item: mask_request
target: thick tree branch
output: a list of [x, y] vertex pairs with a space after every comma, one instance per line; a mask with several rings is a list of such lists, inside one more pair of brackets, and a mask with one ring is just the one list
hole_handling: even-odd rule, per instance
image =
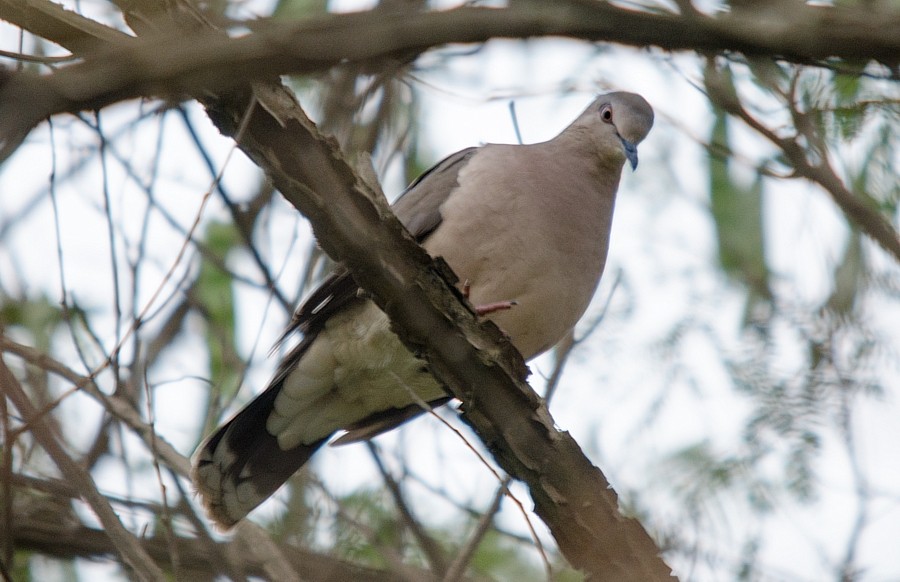
[[279, 85], [258, 85], [253, 100], [246, 90], [230, 96], [201, 99], [223, 132], [238, 138], [238, 128], [249, 109], [253, 112], [239, 143], [246, 153], [267, 171], [281, 192], [311, 220], [319, 240], [327, 252], [350, 267], [357, 278], [395, 322], [396, 330], [411, 350], [426, 357], [437, 376], [463, 401], [464, 415], [506, 471], [529, 484], [537, 513], [545, 520], [571, 564], [592, 573], [598, 580], [645, 581], [669, 579], [670, 570], [658, 556], [659, 550], [637, 521], [620, 515], [617, 498], [600, 471], [589, 462], [570, 435], [558, 432], [543, 402], [523, 381], [526, 371], [520, 357], [495, 327], [482, 327], [462, 305], [458, 294], [446, 281], [453, 275], [432, 260], [408, 235], [387, 207], [345, 163], [334, 141], [321, 136], [288, 91]]
[[0, 0], [0, 18], [14, 24], [36, 36], [55, 43], [77, 54], [85, 53], [107, 44], [126, 41], [132, 37], [120, 31], [113, 29], [65, 8], [48, 0], [29, 1], [19, 0]]
[[[523, 380], [526, 369], [520, 357], [494, 326], [480, 326], [448, 281], [453, 274], [432, 260], [407, 234], [382, 200], [378, 199], [344, 160], [335, 142], [321, 136], [286, 89], [277, 84], [255, 86], [253, 97], [246, 90], [225, 96], [200, 98], [221, 130], [239, 140], [241, 148], [265, 170], [286, 198], [311, 219], [321, 245], [332, 257], [345, 263], [391, 318], [400, 337], [412, 351], [426, 358], [434, 372], [463, 403], [464, 415], [506, 471], [529, 484], [537, 513], [546, 521], [570, 563], [601, 580], [634, 581], [668, 580], [670, 570], [658, 556], [659, 550], [638, 522], [620, 515], [617, 498], [600, 471], [589, 462], [570, 435], [558, 431], [542, 401]], [[98, 88], [68, 81], [46, 92], [33, 85], [22, 94], [20, 84], [5, 92], [49, 104], [91, 101], [91, 106], [145, 92], [200, 93], [200, 88], [223, 87], [216, 77], [226, 77], [225, 87], [259, 74], [230, 59], [238, 74], [224, 74], [223, 62], [211, 52], [200, 58], [191, 51], [157, 52], [155, 59], [146, 50], [129, 53], [132, 41], [115, 47], [115, 58], [94, 59], [48, 77], [51, 84], [73, 71], [87, 76], [97, 65], [105, 70], [93, 82], [113, 81]], [[359, 37], [372, 23], [353, 17], [360, 26], [334, 30], [330, 19], [319, 23], [330, 43], [311, 47], [301, 63], [321, 68], [347, 57], [347, 53], [321, 54], [327, 48], [351, 47], [359, 58], [367, 58], [367, 42]], [[254, 35], [237, 41], [194, 33], [189, 40], [193, 47], [218, 46], [214, 53], [258, 37]], [[433, 46], [433, 39], [405, 33], [400, 43], [389, 42], [382, 55], [404, 48]], [[397, 21], [375, 30], [392, 37], [398, 33]], [[171, 78], [168, 66], [192, 73], [179, 80]], [[128, 73], [136, 67], [150, 74], [148, 79]], [[296, 30], [281, 40], [292, 45]], [[251, 115], [242, 132], [237, 131], [249, 111]], [[306, 31], [315, 38], [314, 25]], [[276, 70], [263, 67], [262, 74]]]
[[[242, 88], [247, 81], [280, 73], [322, 70], [344, 60], [369, 61], [386, 58], [411, 58], [426, 49], [450, 42], [480, 42], [493, 37], [563, 36], [678, 49], [734, 50], [807, 62], [832, 56], [843, 58], [874, 58], [894, 65], [900, 56], [899, 14], [797, 4], [773, 17], [764, 14], [679, 17], [623, 10], [603, 2], [518, 3], [504, 9], [463, 8], [446, 12], [406, 14], [402, 20], [372, 14], [335, 16], [293, 24], [263, 23], [249, 36], [233, 40], [215, 32], [144, 40], [104, 39], [114, 45], [104, 53], [89, 54], [85, 63], [64, 68], [46, 77], [22, 75], [0, 79], [0, 141], [8, 150], [36, 124], [52, 113], [97, 107], [134, 96], [200, 97], [223, 132], [236, 136], [240, 118], [252, 112], [241, 146], [275, 181], [287, 198], [310, 218], [325, 249], [348, 265], [395, 323], [397, 331], [411, 349], [427, 358], [436, 375], [464, 402], [464, 414], [504, 468], [528, 483], [535, 505], [573, 565], [587, 569], [600, 580], [665, 580], [669, 574], [653, 543], [638, 523], [619, 515], [616, 496], [599, 470], [591, 465], [568, 434], [558, 432], [541, 401], [522, 380], [523, 366], [494, 328], [481, 329], [447, 283], [445, 269], [435, 264], [405, 235], [390, 213], [344, 162], [334, 143], [321, 137], [290, 96], [278, 85], [258, 85], [253, 96]], [[81, 53], [87, 44], [64, 25], [106, 37], [106, 33], [78, 27], [70, 17], [53, 14], [53, 27], [26, 11], [49, 2], [0, 0], [0, 16]]]
[[[82, 558], [95, 560], [118, 552], [106, 531], [72, 524], [63, 516], [59, 519], [47, 519], [43, 512], [41, 518], [18, 516], [11, 541], [17, 549], [32, 551], [65, 559]], [[181, 580], [218, 580], [225, 576], [231, 578], [231, 571], [217, 556], [239, 556], [237, 567], [247, 576], [271, 579], [266, 562], [253, 552], [247, 552], [241, 547], [245, 541], [216, 542], [217, 551], [212, 553], [202, 540], [178, 536], [176, 540], [182, 561]], [[302, 579], [320, 582], [388, 582], [396, 579], [393, 572], [363, 567], [287, 544], [279, 544], [278, 547]], [[141, 548], [161, 567], [167, 567], [170, 560], [168, 543], [163, 537], [152, 535], [140, 539]], [[427, 571], [419, 570], [422, 580], [433, 579]]]
[[[895, 65], [900, 59], [900, 41], [895, 33], [900, 23], [900, 11], [856, 6], [833, 7], [795, 2], [770, 3], [765, 10], [711, 14], [692, 12], [686, 16], [624, 9], [609, 3], [590, 0], [561, 0], [550, 3], [511, 2], [507, 9], [464, 7], [443, 11], [407, 11], [401, 15], [387, 10], [333, 15], [293, 22], [263, 20], [240, 25], [252, 27], [253, 33], [240, 41], [254, 47], [247, 54], [261, 61], [281, 60], [281, 68], [293, 60], [334, 64], [338, 60], [362, 61], [400, 52], [418, 52], [449, 43], [479, 43], [494, 38], [518, 38], [561, 36], [591, 41], [604, 41], [639, 47], [655, 46], [668, 50], [685, 50], [707, 52], [734, 51], [749, 55], [774, 56], [801, 63], [830, 58], [877, 60]], [[0, 17], [72, 50], [77, 50], [68, 41], [72, 35], [61, 26], [70, 19], [60, 17], [46, 1], [4, 0], [0, 3]], [[79, 29], [99, 37], [93, 26], [79, 25]]]
[[[516, 3], [505, 9], [466, 7], [436, 12], [412, 12], [399, 19], [396, 14], [380, 11], [335, 15], [295, 22], [265, 21], [252, 24], [253, 32], [235, 39], [206, 26], [189, 35], [158, 32], [136, 41], [66, 12], [54, 15], [51, 2], [0, 1], [0, 17], [77, 52], [90, 45], [83, 38], [91, 33], [108, 44], [104, 50], [83, 53], [86, 62], [61, 69], [49, 76], [19, 75], [3, 83], [0, 106], [5, 112], [0, 141], [7, 153], [39, 122], [55, 113], [98, 108], [120, 100], [142, 96], [159, 96], [179, 99], [280, 74], [322, 71], [342, 62], [369, 62], [389, 58], [411, 59], [428, 49], [450, 43], [478, 43], [494, 38], [520, 38], [558, 36], [639, 46], [657, 46], [668, 50], [737, 51], [749, 55], [773, 56], [804, 63], [830, 58], [877, 60], [894, 65], [900, 61], [900, 11], [883, 12], [853, 8], [813, 6], [794, 2], [779, 4], [777, 12], [724, 14], [710, 16], [659, 14], [622, 9], [604, 2]], [[36, 19], [35, 11], [47, 20]]]
[[575, 567], [591, 572], [598, 580], [642, 581], [669, 580], [669, 568], [658, 557], [659, 550], [637, 521], [620, 515], [617, 498], [599, 469], [593, 466], [569, 434], [558, 431], [542, 401], [524, 381], [525, 367], [520, 357], [493, 324], [480, 324], [448, 281], [447, 268], [433, 261], [409, 236], [386, 206], [346, 164], [334, 140], [324, 138], [304, 115], [290, 93], [278, 85], [255, 85], [253, 104], [248, 95], [202, 100], [215, 123], [228, 135], [235, 135], [248, 107], [254, 107], [238, 145], [267, 172], [283, 195], [310, 219], [320, 244], [332, 257], [344, 263], [390, 317], [396, 331], [409, 349], [427, 359], [434, 374], [463, 402], [463, 415], [505, 470], [528, 484], [537, 513], [549, 526], [561, 550]]

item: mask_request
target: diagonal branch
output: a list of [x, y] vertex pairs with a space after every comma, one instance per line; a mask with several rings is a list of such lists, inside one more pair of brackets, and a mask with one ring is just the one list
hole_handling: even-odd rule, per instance
[[[189, 460], [178, 452], [166, 439], [155, 433], [153, 427], [146, 423], [130, 401], [117, 395], [106, 395], [95, 385], [92, 378], [82, 376], [69, 368], [38, 350], [19, 344], [0, 334], [0, 366], [3, 366], [2, 354], [7, 352], [15, 355], [27, 362], [67, 380], [100, 403], [110, 414], [128, 426], [146, 445], [152, 451], [154, 458], [162, 459], [177, 475], [188, 476], [190, 469]], [[252, 548], [252, 552], [243, 552], [254, 560], [258, 560], [267, 571], [290, 572], [290, 567], [285, 556], [281, 555], [266, 536], [260, 535], [261, 527], [248, 522], [238, 529], [238, 540], [246, 546]], [[81, 490], [82, 484], [70, 479]], [[285, 575], [279, 579], [288, 579]]]
[[446, 266], [431, 259], [412, 239], [386, 206], [344, 160], [334, 140], [322, 136], [302, 112], [292, 95], [280, 85], [256, 85], [252, 93], [203, 100], [208, 112], [223, 134], [234, 135], [248, 105], [254, 108], [239, 145], [245, 153], [266, 171], [283, 195], [309, 219], [324, 251], [347, 266], [391, 319], [395, 331], [410, 350], [426, 359], [432, 371], [462, 403], [463, 416], [506, 471], [527, 484], [538, 514], [549, 527], [565, 557], [576, 567], [589, 571], [601, 580], [640, 581], [669, 580], [670, 570], [658, 556], [659, 550], [638, 522], [620, 515], [617, 496], [599, 469], [592, 465], [569, 434], [558, 431], [543, 402], [524, 381], [526, 369], [519, 355], [493, 324], [479, 324], [472, 312], [463, 306]]
[[155, 448], [155, 454], [164, 460], [166, 464], [182, 475], [188, 475], [190, 471], [190, 464], [187, 458], [179, 453], [174, 447], [160, 435], [154, 433], [152, 429], [143, 419], [130, 401], [118, 395], [105, 395], [90, 377], [83, 376], [39, 350], [15, 342], [5, 335], [0, 334], [0, 354], [8, 352], [16, 355], [27, 362], [68, 381], [101, 404], [107, 412], [127, 425], [144, 441], [148, 449]]
[[0, 19], [10, 22], [35, 35], [60, 45], [76, 54], [87, 52], [112, 43], [126, 42], [133, 37], [74, 12], [48, 0], [29, 1], [21, 0], [0, 0]]

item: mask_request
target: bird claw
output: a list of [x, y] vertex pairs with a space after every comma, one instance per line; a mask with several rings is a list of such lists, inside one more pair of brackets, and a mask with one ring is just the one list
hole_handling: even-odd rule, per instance
[[[507, 310], [518, 304], [518, 302], [514, 300], [505, 300], [482, 305], [474, 306], [475, 313], [479, 316], [487, 315], [499, 311]], [[464, 298], [469, 300], [471, 287], [470, 282], [467, 278], [463, 284], [461, 292]]]
[[514, 300], [506, 300], [483, 305], [475, 306], [475, 311], [478, 316], [482, 316], [496, 312], [510, 309], [519, 303]]

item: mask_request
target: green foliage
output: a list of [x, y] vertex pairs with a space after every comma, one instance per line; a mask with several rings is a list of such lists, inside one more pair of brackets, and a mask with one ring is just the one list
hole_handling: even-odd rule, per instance
[[758, 86], [769, 92], [774, 92], [783, 93], [787, 91], [790, 85], [791, 79], [790, 73], [788, 68], [769, 58], [747, 58], [747, 65], [752, 75], [752, 81]]
[[[496, 530], [491, 530], [483, 537], [473, 557], [470, 570], [474, 575], [497, 581], [513, 580], [520, 582], [539, 582], [547, 580], [546, 572], [541, 564], [532, 559], [525, 559], [520, 545]], [[579, 582], [584, 579], [583, 575], [569, 567], [562, 561], [554, 564], [553, 577], [553, 582]]]
[[31, 336], [35, 348], [45, 351], [49, 349], [52, 336], [64, 319], [64, 314], [59, 305], [51, 303], [45, 296], [39, 296], [32, 299], [26, 299], [18, 300], [7, 297], [0, 297], [0, 330], [4, 327], [16, 327], [26, 331]]
[[[393, 500], [385, 489], [361, 489], [335, 500], [338, 509], [328, 537], [334, 541], [327, 546], [330, 554], [351, 560], [355, 563], [376, 568], [392, 568], [391, 555], [401, 557], [405, 564], [428, 568], [428, 559], [416, 539], [399, 519]], [[479, 539], [466, 571], [477, 580], [516, 580], [522, 582], [538, 582], [547, 580], [545, 565], [529, 550], [533, 543], [491, 528]], [[444, 555], [451, 561], [468, 547], [475, 523], [475, 516], [460, 524], [420, 524], [429, 536], [443, 548]], [[551, 554], [554, 582], [578, 582], [583, 580], [583, 575], [572, 569], [558, 556]], [[287, 532], [280, 527], [281, 536]]]
[[759, 579], [759, 575], [757, 571], [757, 562], [760, 551], [760, 540], [754, 537], [746, 542], [740, 553], [741, 561], [737, 572], [736, 579], [740, 582], [751, 582]]
[[51, 306], [44, 296], [33, 301], [23, 302], [12, 300], [6, 297], [0, 304], [0, 319], [6, 326], [21, 326], [31, 331], [46, 330], [48, 320], [54, 323], [60, 321], [59, 311]]
[[385, 490], [359, 490], [337, 500], [341, 510], [340, 518], [335, 521], [332, 533], [335, 540], [333, 551], [338, 555], [344, 556], [356, 562], [376, 567], [388, 567], [391, 563], [384, 557], [385, 549], [391, 549], [418, 565], [423, 565], [422, 554], [411, 544], [405, 544], [406, 537], [397, 519], [390, 500]]
[[733, 496], [742, 497], [758, 512], [767, 512], [771, 510], [771, 504], [775, 485], [763, 475], [755, 471], [756, 457], [747, 451], [741, 453], [716, 451], [710, 442], [701, 442], [681, 449], [672, 454], [660, 468], [660, 477], [671, 483], [672, 490], [690, 513], [708, 511], [708, 508], [716, 506], [716, 499], [720, 505], [726, 497]]
[[867, 271], [862, 246], [862, 237], [859, 232], [854, 230], [850, 235], [843, 256], [834, 269], [833, 279], [834, 283], [832, 292], [828, 298], [825, 306], [838, 317], [847, 317], [852, 315], [861, 291], [865, 288]]
[[[239, 377], [235, 375], [236, 368], [233, 356], [236, 352], [235, 347], [235, 303], [232, 276], [209, 258], [204, 258], [197, 278], [192, 288], [191, 294], [197, 308], [204, 316], [207, 326], [206, 336], [210, 365], [210, 382], [226, 395], [232, 394], [239, 386]], [[230, 252], [241, 244], [241, 238], [233, 224], [209, 223], [205, 231], [205, 243], [210, 254], [223, 262]]]
[[272, 12], [272, 16], [276, 18], [294, 19], [318, 15], [326, 12], [328, 4], [328, 0], [279, 0], [276, 4]]
[[744, 322], [749, 323], [758, 316], [758, 306], [770, 302], [772, 294], [769, 285], [770, 276], [765, 257], [765, 226], [763, 218], [763, 196], [762, 177], [758, 174], [755, 181], [748, 187], [740, 185], [735, 179], [731, 170], [733, 160], [730, 154], [728, 125], [730, 119], [721, 109], [714, 109], [715, 119], [710, 139], [711, 149], [709, 159], [710, 207], [716, 231], [719, 266], [730, 279], [744, 286], [748, 293]]

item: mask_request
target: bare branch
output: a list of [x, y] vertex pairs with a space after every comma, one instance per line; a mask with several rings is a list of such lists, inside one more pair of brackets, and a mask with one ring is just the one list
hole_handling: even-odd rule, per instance
[[36, 2], [20, 0], [1, 0], [0, 5], [0, 18], [14, 24], [35, 35], [55, 43], [75, 53], [93, 50], [99, 46], [111, 43], [126, 42], [133, 37], [76, 13], [48, 0], [40, 0]]
[[[795, 170], [796, 174], [818, 184], [825, 189], [851, 222], [893, 256], [900, 262], [900, 236], [887, 220], [875, 209], [871, 207], [859, 196], [849, 190], [830, 165], [827, 156], [827, 148], [824, 142], [815, 136], [803, 134], [815, 146], [820, 159], [816, 162], [811, 161], [807, 153], [808, 149], [799, 143], [798, 136], [790, 137], [782, 137], [750, 114], [741, 104], [736, 95], [724, 88], [714, 64], [710, 61], [706, 69], [706, 88], [710, 100], [727, 112], [741, 120], [780, 149]], [[789, 104], [793, 111], [794, 104]], [[797, 129], [802, 133], [802, 126]]]
[[511, 477], [506, 477], [498, 488], [490, 505], [481, 515], [475, 528], [466, 544], [460, 549], [444, 575], [442, 582], [459, 582], [485, 535], [490, 531], [494, 518], [500, 509], [501, 503], [508, 493], [508, 487], [511, 482]]
[[[55, 113], [99, 108], [124, 99], [148, 95], [179, 99], [282, 74], [321, 71], [345, 62], [410, 61], [424, 51], [450, 43], [481, 43], [493, 38], [521, 38], [562, 36], [595, 42], [611, 42], [634, 46], [657, 46], [667, 50], [736, 51], [749, 55], [774, 56], [795, 62], [810, 63], [829, 58], [872, 59], [893, 65], [900, 61], [900, 12], [789, 3], [776, 13], [750, 14], [743, 12], [711, 16], [656, 14], [623, 9], [605, 2], [572, 1], [548, 3], [515, 3], [504, 9], [465, 7], [444, 11], [412, 12], [399, 18], [388, 10], [336, 15], [296, 22], [266, 21], [249, 24], [253, 32], [235, 39], [207, 26], [188, 34], [157, 34], [137, 40], [112, 40], [113, 33], [94, 32], [108, 42], [105, 48], [85, 55], [86, 62], [61, 69], [46, 78], [24, 73], [0, 83], [0, 106], [8, 111], [0, 128], [0, 143], [8, 155], [37, 123]], [[0, 17], [74, 50], [82, 46], [81, 38], [36, 25], [16, 3], [0, 3]], [[39, 0], [28, 5], [45, 6]]]
[[60, 470], [66, 479], [76, 485], [81, 496], [91, 507], [102, 524], [106, 533], [115, 546], [116, 550], [142, 580], [156, 580], [163, 582], [166, 578], [162, 571], [140, 545], [134, 535], [126, 529], [109, 503], [99, 492], [91, 476], [69, 456], [37, 410], [4, 360], [0, 356], [0, 386], [4, 387], [5, 396], [11, 400], [30, 427], [32, 433]]
[[[405, 231], [386, 205], [345, 161], [334, 139], [324, 138], [300, 108], [292, 94], [279, 84], [259, 84], [227, 94], [203, 94], [201, 101], [222, 133], [234, 137], [247, 155], [265, 170], [281, 193], [310, 220], [323, 250], [344, 263], [390, 318], [397, 333], [410, 350], [425, 357], [436, 376], [463, 402], [463, 417], [474, 429], [505, 471], [528, 483], [537, 513], [546, 521], [564, 554], [575, 567], [589, 571], [598, 579], [633, 581], [670, 580], [670, 568], [658, 557], [659, 550], [638, 522], [619, 513], [617, 496], [599, 469], [592, 465], [569, 434], [558, 432], [543, 402], [523, 380], [527, 372], [521, 357], [493, 324], [479, 324], [452, 284], [455, 277], [443, 263], [434, 261]], [[193, 28], [198, 23], [175, 23], [176, 27]], [[491, 398], [475, 398], [476, 386], [479, 394], [491, 394]], [[361, 46], [357, 36], [348, 45]]]
[[[37, 519], [29, 517], [19, 517], [11, 540], [15, 547], [69, 559], [78, 557], [96, 559], [117, 553], [106, 532], [83, 526], [75, 526], [64, 519]], [[270, 567], [261, 555], [244, 550], [241, 542], [212, 542], [215, 548], [212, 552], [203, 540], [180, 536], [175, 538], [182, 561], [181, 580], [219, 580], [223, 575], [233, 579], [236, 572], [230, 569], [226, 560], [216, 559], [220, 556], [240, 556], [240, 567], [244, 576], [265, 577], [272, 580], [288, 580], [288, 578], [273, 578]], [[397, 579], [392, 572], [363, 567], [294, 546], [280, 544], [276, 546], [288, 561], [291, 568], [306, 580], [321, 582], [386, 582]], [[144, 549], [161, 566], [169, 562], [169, 543], [159, 536], [148, 536], [138, 541]], [[427, 575], [424, 571], [419, 570], [420, 574]]]
[[152, 429], [141, 417], [130, 401], [116, 395], [107, 396], [95, 385], [92, 378], [80, 375], [63, 364], [36, 349], [13, 342], [7, 337], [0, 334], [0, 353], [7, 352], [15, 354], [26, 361], [67, 380], [103, 405], [107, 411], [130, 427], [147, 445], [148, 450], [154, 449], [167, 465], [178, 471], [182, 475], [189, 475], [190, 465], [188, 459], [182, 455], [167, 441], [159, 435], [152, 433]]
[[373, 443], [367, 442], [368, 449], [402, 517], [402, 522], [410, 531], [428, 558], [432, 571], [437, 575], [444, 576], [448, 569], [447, 558], [437, 541], [426, 531], [413, 514], [412, 510], [405, 497], [400, 485], [385, 467], [377, 448]]

